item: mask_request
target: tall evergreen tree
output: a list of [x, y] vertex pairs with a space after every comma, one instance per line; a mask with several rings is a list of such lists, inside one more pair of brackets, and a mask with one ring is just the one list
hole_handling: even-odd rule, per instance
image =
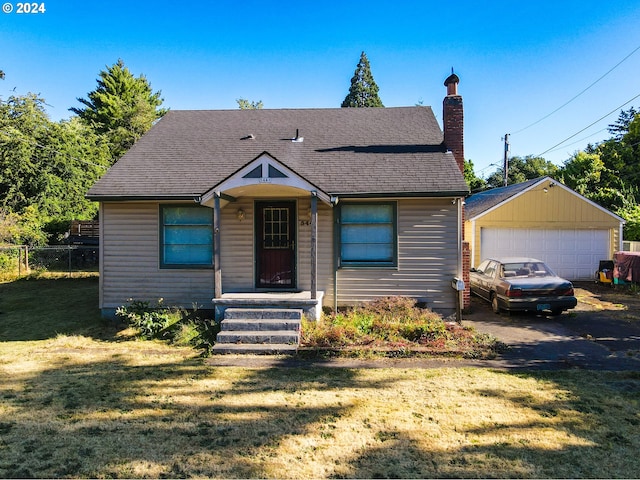
[[342, 103], [340, 107], [385, 107], [378, 95], [379, 89], [372, 75], [368, 59], [364, 51], [363, 51], [353, 77], [352, 77], [349, 92]]
[[640, 112], [633, 107], [625, 111], [623, 109], [620, 113], [618, 119], [614, 123], [609, 125], [608, 128], [609, 133], [611, 133], [616, 141], [621, 141], [629, 131], [629, 126]]
[[127, 151], [144, 133], [149, 130], [155, 121], [163, 116], [167, 110], [159, 108], [163, 101], [160, 91], [153, 92], [150, 84], [146, 78], [142, 75], [135, 77], [120, 58], [117, 63], [100, 72], [96, 89], [87, 94], [87, 98], [77, 98], [84, 108], [69, 108], [85, 123], [91, 127], [99, 134], [105, 134], [111, 144], [112, 156], [114, 161]]

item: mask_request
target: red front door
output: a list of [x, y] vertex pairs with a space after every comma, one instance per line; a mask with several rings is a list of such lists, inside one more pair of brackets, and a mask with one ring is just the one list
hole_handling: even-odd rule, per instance
[[256, 288], [283, 288], [290, 289], [296, 287], [296, 271], [295, 267], [296, 249], [296, 235], [295, 202], [273, 201], [275, 202], [256, 202], [256, 224], [255, 228], [256, 236]]

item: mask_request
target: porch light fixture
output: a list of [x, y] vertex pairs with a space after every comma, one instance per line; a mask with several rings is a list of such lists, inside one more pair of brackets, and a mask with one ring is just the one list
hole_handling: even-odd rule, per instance
[[240, 209], [237, 210], [236, 215], [236, 216], [239, 221], [243, 221], [245, 218], [245, 214], [244, 210], [240, 208]]

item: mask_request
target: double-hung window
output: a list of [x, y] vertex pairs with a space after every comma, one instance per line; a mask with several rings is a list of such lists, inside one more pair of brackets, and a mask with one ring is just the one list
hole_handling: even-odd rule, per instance
[[344, 203], [340, 205], [340, 266], [397, 266], [397, 253], [396, 203], [391, 202], [382, 203]]
[[193, 205], [185, 206], [171, 206], [163, 205], [160, 209], [161, 222], [160, 241], [160, 265], [165, 268], [203, 268], [212, 266], [213, 250], [213, 220], [212, 209], [205, 207]]

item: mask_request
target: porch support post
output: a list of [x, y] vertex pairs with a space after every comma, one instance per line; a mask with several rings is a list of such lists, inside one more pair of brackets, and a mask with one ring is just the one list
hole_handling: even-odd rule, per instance
[[317, 232], [318, 228], [317, 215], [317, 192], [313, 191], [311, 194], [311, 247], [310, 251], [311, 257], [311, 299], [317, 299]]
[[221, 264], [220, 231], [220, 219], [221, 215], [220, 200], [220, 192], [215, 192], [214, 197], [213, 235], [213, 248], [214, 256], [213, 254], [214, 268], [214, 298], [218, 299], [222, 297], [222, 283]]

